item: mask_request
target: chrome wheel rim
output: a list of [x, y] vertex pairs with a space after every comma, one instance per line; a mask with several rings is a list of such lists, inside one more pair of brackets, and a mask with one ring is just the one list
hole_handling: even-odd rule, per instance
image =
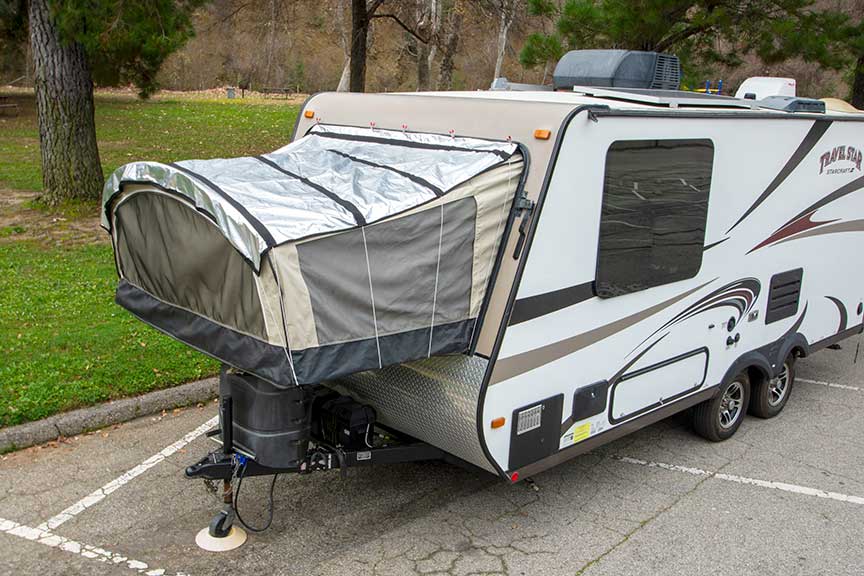
[[735, 425], [743, 410], [744, 388], [742, 382], [734, 381], [726, 389], [721, 399], [719, 415], [719, 424], [722, 429], [728, 429]]
[[784, 399], [785, 399], [789, 389], [789, 376], [790, 372], [788, 363], [784, 363], [781, 373], [769, 382], [768, 391], [768, 403], [771, 407], [775, 407], [782, 403]]

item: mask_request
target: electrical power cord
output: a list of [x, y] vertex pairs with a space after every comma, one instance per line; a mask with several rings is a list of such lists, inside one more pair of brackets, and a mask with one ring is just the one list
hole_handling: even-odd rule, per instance
[[246, 469], [246, 464], [244, 463], [237, 477], [237, 484], [233, 500], [233, 506], [236, 518], [245, 529], [251, 532], [256, 533], [264, 532], [271, 526], [274, 516], [274, 492], [275, 484], [279, 474], [274, 474], [269, 489], [268, 517], [266, 523], [260, 527], [256, 527], [252, 526], [242, 519], [239, 509], [239, 500], [242, 484]]

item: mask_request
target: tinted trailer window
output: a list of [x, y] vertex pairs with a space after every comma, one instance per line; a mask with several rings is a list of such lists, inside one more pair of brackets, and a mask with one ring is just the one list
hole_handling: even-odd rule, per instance
[[686, 139], [682, 140], [639, 140], [614, 142], [607, 152], [595, 290], [599, 297], [612, 297], [694, 277], [701, 265], [714, 153], [713, 143], [706, 139]]

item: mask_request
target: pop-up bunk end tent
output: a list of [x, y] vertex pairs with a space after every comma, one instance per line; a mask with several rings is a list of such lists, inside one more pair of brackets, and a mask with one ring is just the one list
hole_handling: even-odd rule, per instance
[[523, 158], [513, 143], [429, 134], [318, 125], [304, 137], [272, 153], [257, 157], [186, 161], [170, 164], [135, 162], [117, 169], [104, 187], [103, 226], [111, 232], [120, 280], [116, 301], [145, 322], [195, 348], [278, 386], [311, 384], [342, 375], [441, 354], [465, 352], [469, 347], [523, 167]]

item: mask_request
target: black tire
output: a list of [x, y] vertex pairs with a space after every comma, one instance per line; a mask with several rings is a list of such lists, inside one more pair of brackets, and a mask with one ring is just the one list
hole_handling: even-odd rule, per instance
[[[694, 407], [693, 416], [693, 426], [696, 433], [710, 441], [717, 442], [723, 441], [733, 436], [740, 426], [749, 405], [750, 389], [750, 382], [746, 373], [740, 373], [730, 381], [720, 386], [716, 395], [711, 399], [701, 403]], [[737, 407], [734, 411], [730, 409], [730, 404], [733, 400]]]
[[774, 379], [765, 379], [752, 386], [749, 412], [755, 416], [766, 419], [775, 417], [783, 410], [791, 394], [795, 379], [795, 356], [790, 354], [784, 362], [780, 374]]

